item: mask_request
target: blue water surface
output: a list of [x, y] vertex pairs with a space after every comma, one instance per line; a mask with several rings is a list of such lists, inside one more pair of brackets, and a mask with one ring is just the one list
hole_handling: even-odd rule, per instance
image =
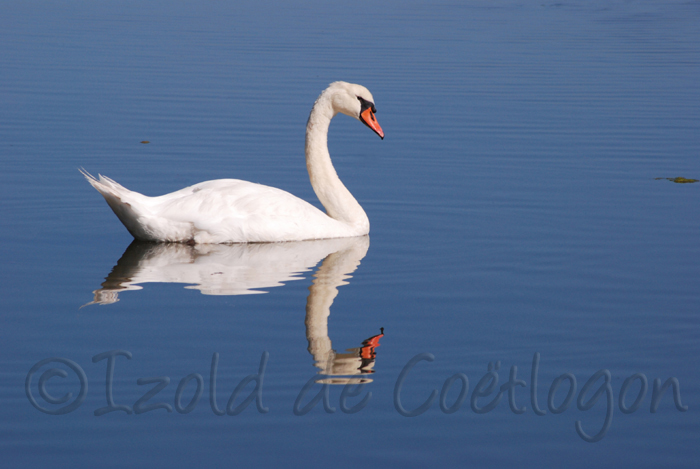
[[[464, 2], [87, 2], [0, 2], [0, 111], [1, 283], [0, 454], [6, 467], [354, 466], [411, 467], [471, 465], [533, 467], [695, 467], [699, 458], [700, 365], [700, 183], [678, 183], [666, 178], [700, 179], [700, 1], [530, 2], [501, 0]], [[342, 114], [330, 125], [329, 148], [339, 175], [367, 212], [372, 225], [369, 238], [272, 246], [165, 246], [137, 244], [77, 168], [109, 176], [132, 190], [155, 196], [212, 178], [238, 178], [282, 188], [320, 207], [308, 180], [304, 160], [304, 126], [315, 97], [332, 81], [360, 82], [373, 92], [385, 140]], [[159, 382], [166, 386], [146, 401], [139, 400]]]

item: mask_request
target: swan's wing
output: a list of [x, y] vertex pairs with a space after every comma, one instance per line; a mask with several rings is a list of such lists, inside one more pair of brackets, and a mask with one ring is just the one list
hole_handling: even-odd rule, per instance
[[81, 171], [91, 185], [101, 193], [114, 212], [134, 237], [143, 240], [174, 242], [225, 243], [269, 242], [329, 238], [347, 236], [347, 226], [331, 218], [307, 202], [279, 189], [245, 181], [232, 179], [213, 180], [194, 185], [160, 197], [148, 197], [125, 188], [114, 181], [103, 176], [96, 178], [86, 172]]
[[[229, 179], [204, 182], [164, 196], [153, 198], [153, 207], [154, 215], [163, 222], [163, 226], [182, 223], [190, 224], [192, 228], [192, 238], [199, 243], [286, 241], [296, 239], [307, 239], [315, 237], [329, 237], [324, 234], [338, 223], [307, 202], [279, 189], [245, 181]], [[314, 236], [314, 230], [319, 232], [320, 236]]]

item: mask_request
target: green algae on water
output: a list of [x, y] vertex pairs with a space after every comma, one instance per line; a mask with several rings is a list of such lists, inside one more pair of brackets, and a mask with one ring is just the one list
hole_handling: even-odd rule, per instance
[[690, 179], [682, 177], [671, 178], [667, 178], [659, 177], [660, 178], [655, 178], [655, 180], [660, 180], [664, 179], [675, 183], [693, 183], [698, 182], [698, 179]]

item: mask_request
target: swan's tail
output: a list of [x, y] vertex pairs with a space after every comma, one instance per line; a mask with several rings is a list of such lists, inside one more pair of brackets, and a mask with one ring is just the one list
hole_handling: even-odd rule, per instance
[[137, 239], [148, 240], [152, 238], [144, 228], [144, 219], [149, 218], [150, 212], [147, 207], [148, 197], [133, 191], [127, 189], [108, 177], [100, 175], [96, 178], [82, 168], [78, 169], [90, 184], [104, 197], [108, 204], [130, 233]]

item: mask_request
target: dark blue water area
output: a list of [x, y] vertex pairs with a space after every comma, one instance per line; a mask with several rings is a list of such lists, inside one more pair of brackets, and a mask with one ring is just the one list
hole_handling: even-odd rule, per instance
[[[696, 467], [699, 453], [700, 359], [700, 182], [678, 183], [666, 178], [700, 179], [700, 1], [515, 2], [505, 1], [440, 3], [402, 2], [5, 2], [0, 5], [0, 107], [1, 284], [0, 453], [6, 467], [116, 467], [309, 465], [407, 467], [508, 464], [520, 467]], [[304, 165], [304, 128], [313, 102], [328, 83], [338, 80], [360, 83], [372, 90], [385, 140], [340, 114], [330, 127], [329, 148], [339, 176], [365, 209], [372, 224], [369, 239], [263, 246], [165, 246], [136, 244], [99, 195], [84, 180], [77, 168], [109, 176], [132, 190], [155, 196], [210, 179], [237, 178], [279, 187], [319, 206]], [[158, 382], [142, 378], [160, 378], [166, 387], [142, 405], [137, 401]], [[108, 358], [92, 359], [115, 349], [129, 354], [113, 356], [113, 380], [107, 385]], [[110, 391], [114, 404], [131, 408], [98, 416]], [[221, 415], [238, 385], [249, 376], [249, 382], [228, 407], [231, 415]], [[415, 414], [435, 389], [437, 395], [424, 413]], [[77, 399], [82, 402], [69, 413], [54, 415]], [[66, 403], [49, 403], [71, 392]], [[663, 395], [653, 389], [668, 382]]]

